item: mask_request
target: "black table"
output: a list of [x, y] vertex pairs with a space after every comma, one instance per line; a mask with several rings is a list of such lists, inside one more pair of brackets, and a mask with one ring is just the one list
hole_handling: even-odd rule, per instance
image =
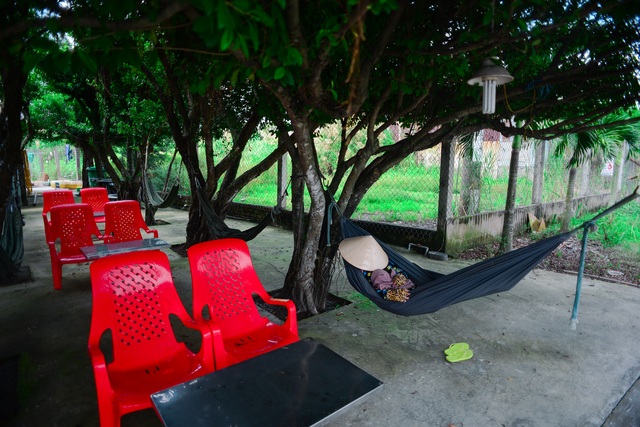
[[154, 250], [170, 246], [167, 242], [161, 239], [153, 238], [139, 240], [105, 244], [100, 244], [79, 248], [88, 260], [93, 260], [107, 256], [116, 254], [146, 250]]
[[325, 422], [343, 410], [351, 406], [382, 386], [382, 382], [340, 356], [325, 346], [311, 339], [305, 339], [290, 345], [151, 395], [157, 413], [166, 427], [181, 426], [261, 426], [310, 426]]

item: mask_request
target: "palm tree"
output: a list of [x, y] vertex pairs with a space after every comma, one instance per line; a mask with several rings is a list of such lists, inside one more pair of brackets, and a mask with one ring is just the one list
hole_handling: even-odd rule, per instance
[[577, 171], [578, 167], [597, 154], [602, 154], [605, 159], [614, 158], [623, 148], [626, 142], [629, 148], [628, 156], [640, 153], [640, 131], [638, 123], [628, 124], [617, 126], [609, 126], [610, 124], [638, 116], [639, 112], [637, 110], [631, 113], [623, 112], [614, 113], [604, 117], [589, 130], [575, 134], [569, 134], [561, 137], [554, 153], [558, 158], [570, 150], [572, 153], [568, 163], [569, 173], [565, 203], [565, 208], [561, 227], [561, 231], [569, 231], [570, 219], [574, 216], [573, 207], [573, 201]]

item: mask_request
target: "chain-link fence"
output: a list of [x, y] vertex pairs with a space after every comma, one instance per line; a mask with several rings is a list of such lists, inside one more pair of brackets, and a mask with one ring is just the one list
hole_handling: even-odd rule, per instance
[[[383, 175], [369, 190], [354, 213], [354, 219], [399, 223], [426, 228], [435, 228], [440, 189], [441, 145], [431, 149], [414, 153]], [[457, 218], [485, 212], [500, 211], [505, 208], [513, 141], [494, 131], [487, 130], [474, 136], [471, 149], [463, 148], [462, 144], [455, 144], [453, 167], [449, 179], [452, 193], [449, 218]], [[557, 141], [540, 141], [528, 139], [523, 141], [519, 156], [515, 206], [520, 207], [544, 203], [564, 201], [567, 190], [569, 153], [555, 156]], [[621, 182], [620, 196], [630, 193], [638, 181], [628, 179], [638, 174], [638, 165], [630, 161], [625, 162], [622, 175], [616, 175], [621, 163], [613, 159], [603, 159], [601, 155], [595, 155], [577, 170], [574, 197], [607, 194], [614, 190], [616, 180]], [[278, 164], [274, 165], [240, 191], [233, 202], [270, 207], [278, 203]], [[340, 126], [328, 126], [314, 137], [322, 174], [328, 181], [333, 175], [341, 138]], [[278, 146], [277, 138], [270, 129], [262, 129], [248, 144], [243, 154], [238, 173], [242, 173], [260, 162]], [[165, 155], [163, 162], [154, 164], [152, 175], [156, 188], [164, 188], [180, 176], [183, 194], [188, 192], [186, 173], [179, 165], [179, 155], [174, 163], [170, 178], [166, 179], [169, 161]], [[225, 155], [231, 143], [231, 136], [214, 142], [214, 151], [219, 158]], [[398, 141], [402, 129], [392, 128], [381, 136], [380, 143], [384, 145]], [[291, 162], [288, 156], [284, 156], [284, 186], [288, 186], [291, 173]], [[365, 136], [361, 134], [352, 140], [351, 154], [363, 146]], [[290, 208], [290, 199], [286, 199], [285, 208]], [[204, 149], [200, 157], [204, 169]]]
[[[440, 191], [441, 146], [414, 153], [381, 177], [366, 194], [354, 214], [354, 219], [398, 223], [423, 228], [435, 229]], [[487, 130], [474, 136], [471, 147], [455, 144], [449, 183], [451, 190], [449, 218], [458, 218], [485, 212], [505, 210], [513, 141], [494, 131]], [[555, 156], [557, 142], [553, 141], [524, 140], [519, 154], [517, 187], [515, 205], [519, 207], [559, 201], [564, 201], [567, 190], [569, 152]], [[624, 162], [620, 175], [620, 159], [605, 159], [595, 154], [589, 161], [577, 169], [574, 197], [578, 197], [611, 193], [619, 184], [620, 192], [614, 196], [618, 198], [630, 193], [637, 184], [638, 164], [631, 161]], [[78, 152], [71, 147], [64, 146], [28, 150], [32, 181], [65, 180], [80, 179]], [[168, 190], [176, 181], [180, 183], [182, 195], [190, 195], [187, 176], [179, 155], [171, 164], [171, 153], [159, 152], [149, 158], [149, 173], [156, 188]], [[278, 167], [277, 163], [240, 191], [233, 202], [270, 207], [278, 204]], [[321, 172], [328, 181], [333, 175], [342, 135], [340, 126], [330, 126], [317, 133], [315, 139]], [[270, 129], [263, 129], [246, 145], [238, 171], [238, 175], [256, 165], [277, 147], [277, 138]], [[214, 141], [215, 162], [221, 161], [231, 146], [231, 135]], [[391, 144], [400, 138], [401, 128], [392, 128], [380, 136], [381, 145]], [[285, 160], [281, 166], [284, 170], [282, 185], [287, 186], [291, 175], [291, 163], [288, 156], [284, 156]], [[363, 146], [365, 135], [359, 135], [353, 139], [351, 155]], [[205, 170], [205, 157], [203, 147], [200, 154], [201, 168]], [[286, 199], [285, 208], [290, 208], [290, 199]]]
[[[485, 212], [505, 210], [513, 142], [511, 138], [506, 138], [494, 131], [479, 132], [473, 143], [473, 149], [464, 153], [461, 149], [456, 150], [454, 173], [452, 177], [453, 191], [451, 217], [461, 217]], [[570, 151], [556, 155], [557, 141], [525, 140], [519, 152], [516, 191], [515, 208], [559, 201], [564, 201], [568, 190]], [[620, 194], [615, 194], [619, 185], [621, 194], [627, 194], [633, 190], [636, 184], [630, 178], [637, 174], [638, 166], [630, 161], [621, 161], [623, 154], [617, 159], [604, 159], [601, 154], [596, 154], [575, 170], [574, 198], [614, 193], [614, 198]]]

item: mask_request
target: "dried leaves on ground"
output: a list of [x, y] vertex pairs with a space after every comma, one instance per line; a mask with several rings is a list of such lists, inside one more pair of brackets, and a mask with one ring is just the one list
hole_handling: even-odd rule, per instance
[[[588, 240], [585, 262], [584, 276], [600, 280], [640, 287], [640, 258], [637, 253], [628, 253], [616, 248], [605, 248], [601, 242]], [[581, 238], [571, 237], [561, 245], [542, 261], [538, 268], [560, 273], [577, 275], [578, 271], [582, 244]], [[457, 259], [480, 260], [495, 256], [498, 250], [498, 243], [467, 250], [458, 255]], [[514, 239], [513, 245], [514, 249], [533, 243], [530, 237], [525, 236]]]

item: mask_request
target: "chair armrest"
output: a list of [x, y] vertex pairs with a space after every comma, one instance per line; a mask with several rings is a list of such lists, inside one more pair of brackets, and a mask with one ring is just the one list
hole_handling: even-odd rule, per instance
[[58, 257], [58, 253], [55, 244], [56, 243], [52, 241], [48, 241], [47, 244], [49, 248], [50, 254], [53, 257]]
[[265, 303], [278, 306], [283, 306], [287, 308], [288, 314], [284, 324], [291, 332], [297, 334], [297, 318], [296, 309], [295, 305], [293, 301], [288, 299], [274, 298], [270, 298], [266, 300], [265, 299]]
[[218, 327], [203, 320], [195, 320], [190, 318], [181, 319], [181, 320], [185, 327], [199, 331], [202, 337], [202, 343], [199, 352], [197, 353], [202, 359], [208, 372], [212, 372], [216, 370], [215, 362], [216, 358], [214, 355], [220, 354], [221, 356], [226, 355], [226, 351], [224, 351], [224, 344], [221, 332]]
[[143, 230], [148, 234], [153, 234], [153, 237], [157, 239], [158, 237], [158, 231], [154, 229], [149, 229], [147, 228]]
[[106, 361], [102, 352], [98, 346], [90, 345], [89, 344], [88, 349], [94, 373], [95, 381], [99, 399], [104, 394], [100, 393], [108, 390], [112, 390], [107, 368]]

